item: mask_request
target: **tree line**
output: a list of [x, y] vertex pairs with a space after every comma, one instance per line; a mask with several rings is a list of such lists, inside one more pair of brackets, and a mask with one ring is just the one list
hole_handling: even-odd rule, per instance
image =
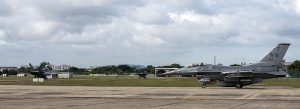
[[[149, 65], [143, 68], [139, 68], [134, 66], [126, 65], [111, 65], [107, 66], [104, 66], [95, 68], [90, 71], [88, 71], [85, 69], [75, 67], [71, 67], [66, 71], [72, 72], [76, 74], [108, 74], [106, 75], [112, 74], [123, 75], [133, 73], [141, 73], [145, 72], [150, 74], [154, 74], [155, 70], [155, 68], [153, 65]], [[296, 78], [300, 78], [300, 60], [297, 60], [292, 63], [292, 64], [287, 66], [287, 72], [291, 77]], [[29, 67], [23, 67], [23, 66], [16, 70], [6, 70], [0, 71], [0, 75], [5, 74], [11, 75], [15, 75], [19, 73], [29, 73], [31, 72], [31, 68]], [[162, 66], [158, 66], [158, 68], [180, 68], [184, 67], [179, 64], [175, 63], [174, 64]], [[41, 65], [44, 66], [50, 70], [52, 70], [48, 65], [50, 65], [50, 63], [48, 62], [42, 62]]]
[[[154, 74], [155, 72], [155, 66], [151, 65], [149, 65], [145, 67], [140, 67], [128, 65], [110, 65], [106, 66], [103, 66], [95, 68], [90, 71], [87, 71], [87, 69], [80, 68], [72, 66], [67, 70], [65, 71], [70, 72], [71, 72], [75, 74], [104, 74], [108, 75], [112, 74], [123, 75], [127, 75], [131, 73], [145, 73]], [[16, 70], [4, 70], [1, 72], [0, 70], [0, 75], [5, 74], [11, 75], [15, 75], [19, 73], [24, 73], [31, 74], [29, 73], [33, 70], [31, 69], [33, 68], [27, 67], [22, 66]], [[42, 62], [39, 67], [40, 69], [44, 69], [45, 68], [49, 70], [52, 70], [50, 66], [51, 64], [48, 62]], [[180, 68], [184, 67], [179, 64], [175, 63], [174, 64], [162, 66], [158, 66], [160, 69], [161, 67], [168, 68]]]
[[16, 70], [10, 70], [4, 69], [6, 70], [0, 71], [0, 75], [4, 74], [11, 75], [17, 75], [18, 73], [18, 71]]
[[295, 61], [290, 65], [287, 67], [287, 71], [290, 77], [291, 76], [293, 78], [300, 78], [300, 61], [298, 60]]
[[[91, 71], [92, 74], [104, 74], [108, 75], [111, 74], [124, 75], [128, 74], [127, 75], [131, 73], [145, 73], [154, 74], [155, 72], [155, 67], [153, 65], [149, 65], [144, 68], [140, 68], [128, 65], [111, 65], [109, 66], [104, 66], [96, 68]], [[158, 66], [158, 67], [171, 68], [180, 68], [184, 67], [179, 64], [175, 63], [174, 64], [162, 66]]]

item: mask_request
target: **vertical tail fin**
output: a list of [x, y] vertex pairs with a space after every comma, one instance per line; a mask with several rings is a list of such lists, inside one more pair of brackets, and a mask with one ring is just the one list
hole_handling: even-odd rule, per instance
[[30, 66], [31, 70], [34, 70], [34, 68], [30, 62], [29, 64], [29, 68]]
[[273, 49], [270, 53], [263, 58], [260, 62], [268, 62], [281, 63], [284, 57], [284, 56], [286, 53], [290, 45], [290, 43], [281, 43]]

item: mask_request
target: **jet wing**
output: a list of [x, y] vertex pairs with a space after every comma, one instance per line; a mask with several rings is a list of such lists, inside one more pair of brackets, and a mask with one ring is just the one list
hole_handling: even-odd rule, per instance
[[254, 73], [252, 71], [244, 70], [242, 71], [234, 71], [222, 72], [222, 74], [230, 74], [243, 73]]
[[223, 75], [227, 75], [224, 77], [231, 78], [249, 78], [254, 76], [252, 71], [234, 71], [236, 72], [232, 71], [234, 72], [222, 72]]

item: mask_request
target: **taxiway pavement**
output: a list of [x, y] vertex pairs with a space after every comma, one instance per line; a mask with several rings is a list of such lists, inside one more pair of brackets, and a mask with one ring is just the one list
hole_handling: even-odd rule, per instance
[[218, 87], [209, 87], [205, 89], [194, 87], [96, 87], [74, 86], [28, 86], [6, 85], [0, 85], [0, 108], [7, 109], [54, 109], [58, 108], [69, 109], [140, 109], [184, 109], [182, 108], [191, 109], [238, 109], [242, 108], [253, 109], [260, 109], [265, 108], [280, 109], [284, 108], [295, 109], [300, 109], [300, 88], [274, 87], [248, 87], [241, 89]]

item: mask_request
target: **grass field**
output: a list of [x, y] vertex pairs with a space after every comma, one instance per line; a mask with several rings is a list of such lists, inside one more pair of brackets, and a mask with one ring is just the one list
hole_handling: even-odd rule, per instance
[[36, 83], [32, 82], [32, 76], [24, 77], [8, 76], [10, 77], [0, 77], [0, 85], [40, 85], [61, 86], [103, 86], [118, 87], [122, 86], [126, 87], [130, 86], [131, 87], [196, 87], [200, 85], [197, 82], [196, 78], [159, 78], [151, 77], [146, 79], [142, 79], [135, 76], [132, 77], [128, 76], [121, 76], [117, 77], [109, 76], [75, 76], [74, 78], [70, 79], [51, 79], [47, 80], [44, 82], [40, 83]]
[[272, 79], [264, 80], [264, 82], [258, 85], [271, 86], [285, 86], [297, 88], [300, 88], [300, 78], [274, 78], [276, 79]]
[[[184, 78], [170, 77], [166, 78], [162, 77], [160, 78], [152, 77], [145, 79], [141, 79], [135, 76], [132, 77], [128, 76], [111, 77], [107, 76], [108, 77], [96, 76], [76, 76], [72, 79], [51, 79], [47, 80], [44, 82], [40, 83], [36, 83], [32, 82], [32, 76], [24, 77], [8, 76], [10, 77], [0, 77], [0, 85], [33, 85], [48, 86], [46, 85], [53, 86], [93, 86], [126, 87], [199, 87], [201, 84], [198, 83], [196, 78]], [[273, 86], [286, 86], [291, 87], [300, 88], [300, 79], [294, 78], [279, 78], [277, 79], [273, 79], [265, 80], [263, 83], [257, 84], [254, 85]], [[211, 84], [207, 87], [212, 87], [216, 85], [212, 84]]]

